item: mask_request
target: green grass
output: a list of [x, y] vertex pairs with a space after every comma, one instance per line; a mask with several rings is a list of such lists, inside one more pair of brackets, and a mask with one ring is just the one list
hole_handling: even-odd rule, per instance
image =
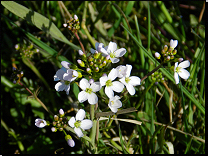
[[[192, 1], [182, 2], [170, 1], [166, 2], [158, 1], [85, 1], [68, 1], [63, 3], [55, 1], [21, 1], [13, 2], [1, 1], [1, 27], [2, 31], [1, 54], [1, 146], [2, 154], [11, 154], [15, 153], [28, 154], [52, 154], [56, 153], [73, 154], [118, 154], [122, 153], [147, 154], [172, 153], [171, 147], [176, 154], [205, 154], [205, 148], [205, 30], [205, 16], [203, 11], [204, 1]], [[37, 93], [38, 97], [47, 108], [56, 114], [61, 107], [65, 111], [75, 108], [85, 109], [87, 119], [94, 118], [93, 108], [86, 102], [80, 104], [77, 99], [80, 88], [74, 82], [71, 86], [69, 97], [65, 92], [56, 92], [53, 77], [61, 65], [61, 61], [67, 61], [76, 66], [79, 58], [78, 50], [82, 48], [74, 34], [63, 26], [67, 19], [75, 14], [79, 17], [80, 27], [78, 34], [86, 52], [95, 47], [95, 42], [102, 42], [106, 47], [110, 41], [116, 42], [119, 48], [125, 48], [128, 52], [122, 57], [120, 62], [111, 66], [131, 64], [133, 68], [131, 74], [142, 78], [162, 62], [154, 57], [155, 52], [161, 52], [164, 46], [169, 45], [170, 39], [178, 39], [178, 44], [176, 57], [182, 57], [192, 63], [187, 70], [191, 73], [188, 81], [180, 80], [180, 84], [176, 85], [171, 66], [175, 66], [173, 62], [165, 64], [158, 71], [162, 73], [165, 78], [165, 83], [155, 84], [149, 76], [140, 85], [135, 87], [136, 95], [124, 94], [121, 100], [123, 105], [120, 111], [133, 107], [137, 108], [137, 111], [116, 115], [120, 119], [128, 119], [142, 121], [141, 125], [118, 120], [111, 120], [109, 114], [103, 115], [110, 120], [94, 120], [92, 129], [83, 133], [87, 135], [79, 140], [70, 127], [66, 128], [66, 132], [71, 135], [75, 142], [75, 147], [70, 148], [64, 138], [64, 133], [59, 131], [52, 133], [50, 127], [38, 128], [34, 124], [37, 117], [53, 122], [53, 116], [46, 111], [36, 99], [30, 97], [29, 93], [19, 84], [13, 84], [10, 78], [12, 74], [12, 67], [16, 66], [20, 70], [24, 72], [21, 82], [33, 92]], [[98, 110], [94, 113], [109, 112], [108, 101], [102, 89], [99, 97]], [[30, 48], [32, 54], [30, 58], [23, 49]], [[14, 49], [16, 44], [22, 47], [18, 50]], [[75, 110], [67, 115], [75, 116]]]

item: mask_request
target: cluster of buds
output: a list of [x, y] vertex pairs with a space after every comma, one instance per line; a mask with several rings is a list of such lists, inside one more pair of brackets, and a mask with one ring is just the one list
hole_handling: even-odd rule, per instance
[[95, 75], [97, 74], [93, 74], [91, 73], [96, 73], [100, 71], [100, 69], [101, 69], [108, 65], [107, 64], [111, 62], [110, 57], [108, 54], [106, 57], [102, 56], [102, 53], [97, 51], [94, 51], [96, 52], [90, 54], [88, 57], [80, 50], [79, 49], [79, 54], [81, 57], [82, 58], [77, 60], [78, 64], [82, 67], [85, 67], [88, 74], [89, 73], [91, 75]]
[[10, 78], [13, 82], [15, 84], [20, 82], [21, 77], [23, 77], [23, 71], [18, 70], [18, 69], [14, 67], [12, 68], [13, 72]]
[[159, 82], [163, 82], [165, 80], [161, 72], [155, 71], [157, 72], [152, 73], [151, 78], [154, 83], [155, 81], [156, 86]]
[[80, 29], [80, 23], [78, 18], [77, 15], [74, 15], [74, 18], [70, 17], [70, 19], [66, 21], [68, 22], [62, 25], [65, 27], [68, 27], [69, 31], [70, 30], [74, 33], [78, 32], [76, 31]]
[[54, 115], [54, 119], [53, 123], [52, 123], [54, 127], [51, 128], [52, 132], [56, 132], [57, 130], [62, 131], [63, 131], [63, 128], [66, 128], [68, 123], [68, 119], [69, 118], [65, 117], [65, 114], [62, 108], [61, 110], [60, 108], [59, 113], [60, 114]]
[[20, 44], [16, 44], [15, 47], [16, 51], [22, 50], [20, 51], [20, 55], [24, 57], [32, 58], [34, 54], [39, 52], [39, 49], [34, 48], [33, 43], [31, 43], [31, 44], [27, 46], [27, 42], [26, 44], [22, 44], [24, 45], [20, 47]]

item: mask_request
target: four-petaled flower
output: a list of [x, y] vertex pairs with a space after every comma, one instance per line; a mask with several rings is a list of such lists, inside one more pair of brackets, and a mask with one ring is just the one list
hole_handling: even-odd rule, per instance
[[47, 124], [45, 120], [38, 118], [35, 120], [35, 125], [40, 128], [42, 128], [46, 126]]
[[111, 97], [109, 100], [109, 104], [108, 105], [112, 112], [116, 113], [118, 110], [118, 108], [122, 107], [122, 102], [118, 99], [120, 99], [120, 97], [116, 95], [115, 97]]
[[71, 118], [68, 122], [69, 126], [72, 126], [70, 127], [74, 128], [74, 130], [78, 137], [83, 137], [84, 135], [81, 129], [86, 130], [91, 128], [93, 124], [93, 122], [92, 121], [88, 119], [84, 119], [85, 115], [85, 111], [82, 109], [81, 109], [77, 112], [76, 116]]
[[89, 104], [96, 104], [98, 102], [98, 98], [96, 94], [94, 93], [100, 90], [101, 88], [100, 83], [98, 82], [94, 82], [90, 84], [87, 79], [84, 78], [83, 77], [79, 83], [80, 88], [84, 91], [81, 91], [78, 95], [78, 99], [80, 103], [84, 102], [84, 101], [88, 100]]
[[131, 73], [132, 66], [127, 64], [126, 67], [127, 67], [126, 76], [118, 80], [121, 82], [125, 85], [130, 95], [134, 95], [135, 93], [134, 85], [135, 86], [140, 85], [141, 80], [140, 79], [139, 77], [133, 76], [130, 77], [130, 73]]
[[110, 98], [114, 96], [114, 92], [112, 91], [118, 92], [122, 92], [122, 91], [124, 87], [124, 85], [118, 81], [114, 81], [113, 83], [113, 79], [114, 80], [117, 78], [118, 74], [118, 70], [114, 68], [113, 68], [108, 75], [109, 76], [103, 76], [100, 78], [100, 82], [101, 86], [106, 86], [105, 89], [105, 94]]
[[175, 63], [174, 72], [174, 78], [177, 85], [179, 82], [179, 76], [184, 79], [187, 80], [189, 78], [190, 74], [186, 69], [183, 69], [189, 67], [190, 66], [190, 62], [188, 60], [181, 62], [178, 66], [178, 62]]

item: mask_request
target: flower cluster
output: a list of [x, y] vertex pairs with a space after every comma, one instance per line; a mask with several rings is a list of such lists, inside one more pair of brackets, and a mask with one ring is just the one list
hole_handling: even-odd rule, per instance
[[74, 15], [74, 18], [71, 17], [68, 21], [67, 19], [67, 23], [63, 24], [64, 27], [66, 27], [74, 33], [78, 31], [77, 30], [81, 29], [80, 28], [79, 24], [80, 24], [79, 20], [77, 16], [78, 15]]

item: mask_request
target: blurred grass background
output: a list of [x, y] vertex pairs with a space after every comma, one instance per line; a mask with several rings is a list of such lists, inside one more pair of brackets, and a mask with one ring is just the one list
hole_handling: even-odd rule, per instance
[[[92, 2], [70, 1], [63, 2], [63, 3], [71, 15], [77, 14], [82, 25], [79, 34], [81, 40], [87, 51], [94, 47], [95, 41], [102, 42], [106, 46], [111, 41], [117, 42], [118, 47], [126, 48], [127, 52], [118, 64], [111, 66], [115, 67], [121, 64], [131, 64], [133, 68], [131, 75], [135, 75], [141, 78], [150, 71], [155, 68], [155, 63], [147, 56], [146, 52], [152, 57], [156, 51], [160, 52], [165, 45], [169, 45], [170, 39], [176, 39], [180, 42], [177, 47], [177, 56], [190, 61], [192, 65], [188, 69], [191, 75], [187, 81], [182, 80], [182, 84], [191, 95], [181, 94], [181, 90], [180, 85], [176, 85], [168, 77], [165, 83], [160, 83], [148, 88], [152, 82], [149, 77], [141, 86], [135, 87], [137, 91], [134, 96], [123, 99], [123, 108], [128, 108], [141, 104], [137, 112], [129, 114], [120, 115], [117, 117], [139, 120], [144, 123], [140, 126], [124, 122], [120, 122], [122, 135], [127, 137], [125, 144], [128, 148], [133, 148], [132, 153], [148, 154], [159, 153], [170, 153], [170, 146], [164, 142], [171, 142], [175, 153], [180, 154], [205, 153], [205, 116], [204, 112], [205, 102], [205, 88], [204, 84], [205, 74], [205, 16], [204, 15], [205, 1], [170, 1], [166, 2], [156, 1], [114, 1], [98, 1]], [[34, 92], [40, 87], [38, 96], [52, 112], [57, 112], [61, 108], [68, 110], [77, 104], [77, 95], [78, 91], [76, 85], [72, 86], [69, 97], [67, 97], [65, 92], [56, 92], [54, 87], [56, 83], [52, 78], [60, 67], [61, 60], [66, 60], [76, 64], [78, 57], [77, 49], [81, 49], [79, 43], [74, 34], [62, 26], [68, 18], [67, 14], [61, 5], [56, 1], [15, 1], [20, 4], [31, 10], [31, 14], [38, 13], [49, 19], [49, 27], [55, 28], [51, 31], [47, 26], [41, 25], [40, 29], [32, 24], [35, 21], [29, 21], [29, 16], [22, 19], [5, 8], [1, 1], [1, 97], [1, 154], [8, 154], [16, 153], [27, 154], [54, 154], [55, 151], [66, 154], [79, 153], [88, 153], [87, 149], [80, 140], [75, 139], [76, 144], [74, 148], [70, 148], [64, 139], [64, 135], [60, 132], [52, 133], [49, 127], [41, 129], [37, 128], [34, 124], [35, 118], [41, 118], [52, 121], [53, 117], [46, 112], [36, 100], [26, 97], [30, 96], [27, 91], [17, 84], [13, 84], [10, 79], [12, 72], [12, 67], [14, 64], [25, 73], [22, 82]], [[98, 146], [101, 154], [114, 153], [119, 153], [117, 150], [107, 145], [105, 141], [110, 139], [101, 136]], [[50, 33], [55, 31], [56, 26], [64, 36], [57, 39], [55, 34]], [[168, 63], [166, 68], [173, 76], [173, 72], [169, 68], [175, 63]], [[105, 111], [107, 110], [105, 105], [101, 101], [99, 107]], [[78, 108], [85, 106], [85, 110], [89, 112], [89, 105], [85, 103]], [[17, 43], [22, 47], [18, 50], [14, 49]], [[104, 123], [100, 121], [100, 128], [104, 128]], [[118, 135], [117, 127], [114, 125], [114, 129]], [[140, 47], [138, 43], [144, 47], [147, 51]], [[161, 124], [165, 124], [169, 126], [162, 127]], [[111, 137], [117, 137], [112, 132]], [[131, 37], [130, 33], [134, 36], [135, 40]], [[69, 115], [76, 115], [73, 112]], [[35, 52], [37, 48], [40, 52]], [[86, 21], [82, 22], [85, 17]], [[172, 110], [169, 109], [171, 104]], [[31, 55], [28, 55], [28, 50]]]

